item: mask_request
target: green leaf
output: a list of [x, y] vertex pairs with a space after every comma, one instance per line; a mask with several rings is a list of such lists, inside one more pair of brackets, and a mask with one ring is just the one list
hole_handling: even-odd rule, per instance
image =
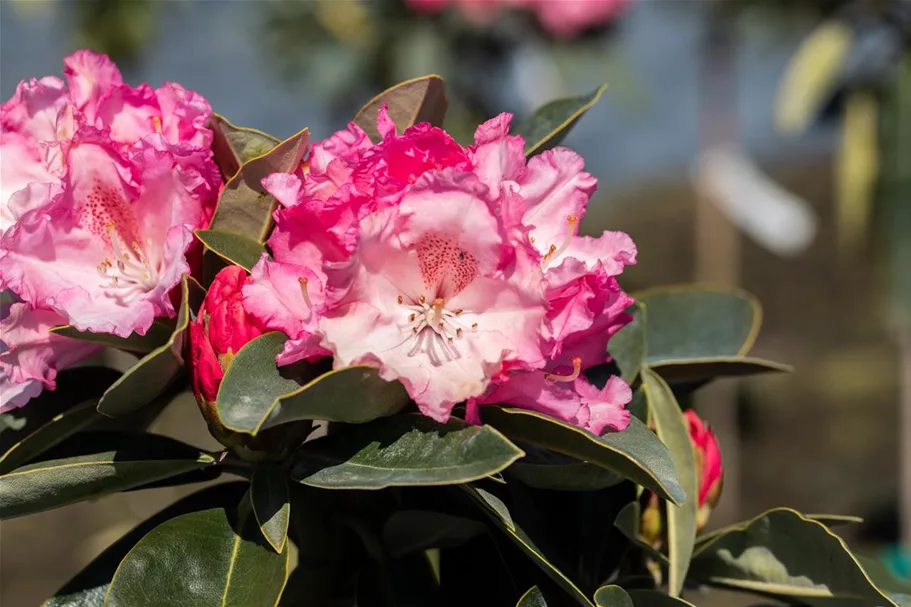
[[754, 297], [740, 290], [689, 285], [681, 285], [648, 290], [635, 295], [636, 299], [646, 310], [646, 363], [667, 381], [676, 382], [705, 380], [718, 375], [742, 375], [775, 371], [790, 371], [789, 367], [760, 359], [747, 357], [760, 328], [762, 317], [761, 307]]
[[688, 424], [670, 388], [654, 371], [646, 367], [642, 372], [643, 388], [648, 404], [650, 416], [654, 422], [657, 435], [667, 447], [674, 461], [679, 481], [689, 498], [680, 505], [666, 504], [669, 566], [668, 575], [668, 590], [670, 595], [676, 597], [681, 593], [695, 542], [699, 487], [694, 449], [689, 435]]
[[225, 508], [215, 508], [182, 515], [164, 522], [149, 533], [128, 553], [118, 568], [110, 585], [104, 605], [108, 607], [158, 607], [164, 605], [191, 605], [195, 607], [261, 607], [277, 604], [287, 579], [289, 551], [287, 543], [282, 554], [276, 554], [263, 539], [250, 515], [236, 522]]
[[264, 189], [261, 182], [264, 177], [277, 172], [292, 173], [300, 166], [309, 141], [309, 132], [306, 128], [295, 135], [283, 141], [266, 153], [246, 161], [235, 174], [227, 181], [221, 194], [209, 230], [233, 233], [258, 242], [264, 242], [268, 235], [272, 224], [272, 215], [276, 205], [275, 198]]
[[896, 605], [875, 586], [843, 540], [821, 523], [810, 519], [791, 509], [780, 508], [769, 511], [739, 526], [717, 535], [701, 546], [690, 566], [690, 575], [693, 579], [721, 587], [757, 593], [787, 601], [795, 601], [811, 605], [831, 605], [865, 607], [872, 605]]
[[510, 466], [508, 473], [529, 486], [535, 488], [562, 491], [594, 491], [604, 489], [615, 485], [623, 481], [623, 477], [614, 472], [586, 462], [577, 461], [569, 463], [527, 463], [522, 460]]
[[463, 489], [480, 505], [487, 516], [543, 571], [579, 604], [585, 607], [592, 607], [592, 604], [573, 582], [547, 559], [530, 538], [513, 520], [506, 505], [498, 498], [492, 494], [482, 489], [464, 484]]
[[555, 100], [548, 103], [537, 110], [514, 129], [512, 133], [523, 136], [525, 142], [525, 156], [529, 157], [559, 145], [578, 120], [596, 103], [607, 88], [607, 84], [604, 84], [590, 94], [575, 97]]
[[72, 408], [56, 416], [43, 426], [12, 446], [0, 459], [0, 474], [4, 474], [32, 460], [37, 456], [58, 444], [70, 436], [104, 419], [96, 410], [97, 400], [93, 400]]
[[635, 482], [676, 503], [682, 502], [686, 496], [677, 479], [673, 462], [666, 448], [654, 433], [636, 418], [631, 418], [629, 427], [622, 432], [609, 432], [600, 437], [588, 431], [548, 416], [526, 410], [489, 406], [480, 408], [483, 419], [515, 441], [531, 443], [605, 468]]
[[145, 535], [164, 522], [180, 515], [198, 510], [220, 506], [232, 506], [237, 503], [248, 486], [247, 482], [232, 482], [215, 485], [194, 493], [176, 502], [140, 524], [110, 546], [45, 602], [41, 607], [103, 607], [105, 596], [116, 569], [127, 554]]
[[646, 339], [645, 328], [647, 323], [646, 318], [646, 308], [638, 303], [630, 307], [626, 312], [633, 315], [632, 321], [611, 337], [608, 350], [615, 363], [620, 370], [622, 379], [631, 385], [638, 375], [646, 354]]
[[38, 462], [17, 469], [0, 477], [0, 520], [48, 510], [110, 493], [127, 490], [213, 465], [215, 458], [186, 444], [166, 437], [149, 434], [120, 434], [129, 438], [120, 448]]
[[[694, 556], [698, 555], [702, 549], [717, 538], [733, 531], [742, 531], [749, 525], [751, 521], [743, 521], [738, 523], [714, 530], [714, 531], [701, 535], [696, 539]], [[862, 523], [863, 519], [859, 517], [848, 515], [820, 514], [802, 514], [802, 516], [810, 520], [818, 522], [830, 528], [842, 525]]]
[[174, 379], [183, 364], [184, 335], [190, 320], [192, 310], [198, 309], [205, 292], [193, 278], [185, 274], [182, 280], [181, 304], [178, 313], [175, 327], [167, 342], [149, 353], [128, 370], [112, 385], [105, 392], [98, 403], [98, 411], [107, 416], [116, 418], [129, 414], [154, 401], [168, 386]]
[[161, 346], [167, 342], [173, 331], [173, 327], [162, 319], [156, 319], [145, 335], [131, 334], [128, 338], [123, 338], [107, 333], [96, 333], [85, 331], [80, 331], [71, 325], [64, 325], [52, 327], [49, 332], [70, 338], [140, 354], [145, 354]]
[[533, 586], [519, 600], [516, 607], [548, 607], [543, 594], [537, 586]]
[[382, 533], [383, 545], [393, 559], [435, 548], [447, 548], [461, 545], [478, 535], [485, 533], [487, 529], [484, 525], [474, 520], [437, 512], [417, 510], [401, 510], [392, 514], [383, 526]]
[[399, 133], [416, 123], [427, 122], [435, 126], [441, 126], [447, 107], [444, 79], [436, 75], [428, 75], [400, 83], [388, 89], [375, 97], [360, 109], [353, 121], [364, 130], [375, 143], [382, 139], [377, 129], [378, 110], [387, 103], [389, 115], [395, 124]]
[[235, 126], [219, 114], [212, 114], [208, 125], [214, 134], [212, 147], [214, 160], [218, 165], [225, 179], [230, 179], [244, 163], [252, 159], [266, 154], [279, 143], [279, 139], [255, 129]]
[[641, 508], [638, 502], [633, 501], [626, 505], [618, 514], [614, 521], [614, 526], [618, 528], [628, 539], [646, 554], [663, 565], [667, 566], [669, 564], [668, 557], [650, 544], [642, 537], [640, 532], [641, 526]]
[[217, 397], [217, 412], [226, 428], [255, 435], [262, 431], [279, 425], [302, 420], [323, 420], [346, 423], [361, 423], [396, 414], [408, 403], [408, 396], [400, 382], [388, 382], [380, 378], [374, 367], [356, 366], [338, 369], [322, 375], [302, 386], [295, 381], [282, 377], [274, 359], [281, 352], [287, 337], [281, 332], [270, 332], [250, 341], [238, 352], [223, 378]]
[[901, 607], [911, 604], [911, 581], [904, 579], [897, 579], [885, 566], [875, 559], [857, 554], [853, 555], [861, 565], [868, 577], [875, 586]]
[[250, 493], [253, 511], [257, 522], [264, 537], [277, 553], [283, 552], [287, 538], [290, 519], [290, 499], [287, 474], [283, 468], [273, 464], [264, 464], [255, 469], [252, 479]]
[[233, 265], [239, 265], [249, 272], [259, 260], [265, 249], [263, 244], [240, 235], [225, 231], [211, 230], [196, 230], [195, 235], [206, 248]]
[[335, 489], [380, 489], [391, 486], [434, 485], [460, 484], [483, 478], [501, 471], [523, 456], [523, 452], [496, 430], [488, 426], [473, 426], [455, 418], [443, 425], [419, 414], [406, 414], [366, 424], [347, 428], [345, 432], [307, 442], [294, 456], [292, 476], [305, 485]]
[[594, 600], [597, 607], [634, 607], [632, 599], [624, 589], [615, 585], [610, 585], [599, 588], [595, 593]]
[[669, 596], [658, 591], [638, 589], [630, 589], [626, 590], [616, 585], [609, 585], [598, 589], [594, 596], [597, 607], [694, 607], [691, 603], [679, 598]]

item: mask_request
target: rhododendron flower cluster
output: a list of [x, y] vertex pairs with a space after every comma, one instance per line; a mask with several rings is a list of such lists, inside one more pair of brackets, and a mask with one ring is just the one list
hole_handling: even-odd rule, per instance
[[4, 390], [4, 409], [22, 403], [27, 395], [35, 395], [37, 383], [52, 388], [55, 370], [70, 365], [95, 350], [71, 339], [46, 334], [53, 324], [72, 324], [79, 330], [112, 333], [122, 337], [146, 333], [155, 317], [175, 315], [170, 293], [189, 269], [186, 257], [193, 241], [193, 230], [205, 226], [211, 215], [221, 179], [210, 153], [212, 134], [206, 127], [210, 105], [199, 95], [170, 82], [155, 90], [145, 84], [135, 87], [124, 84], [119, 70], [106, 56], [80, 50], [64, 59], [66, 81], [52, 76], [20, 82], [15, 95], [0, 106], [0, 154], [3, 160], [0, 185], [0, 285], [19, 298], [4, 323], [3, 341], [8, 349], [0, 358], [4, 381], [17, 384]]
[[480, 23], [486, 23], [492, 21], [501, 9], [512, 7], [524, 8], [535, 13], [542, 26], [555, 37], [571, 37], [585, 30], [605, 23], [614, 18], [631, 3], [631, 0], [408, 0], [416, 10], [432, 12], [441, 10], [449, 5], [455, 4], [467, 18]]
[[269, 244], [273, 256], [263, 255], [243, 291], [244, 305], [267, 329], [284, 331], [290, 338], [277, 360], [281, 364], [332, 356], [336, 367], [363, 364], [376, 366], [384, 379], [401, 381], [425, 415], [445, 422], [455, 404], [467, 401], [469, 418], [476, 419], [479, 404], [506, 403], [547, 413], [596, 432], [627, 427], [630, 388], [615, 376], [601, 390], [586, 381], [583, 370], [607, 362], [607, 340], [629, 320], [623, 312], [632, 302], [615, 281], [626, 265], [635, 263], [636, 247], [627, 235], [610, 231], [597, 238], [578, 236], [578, 227], [597, 181], [583, 170], [583, 159], [567, 148], [554, 148], [526, 161], [522, 137], [509, 135], [511, 115], [503, 114], [478, 127], [474, 145], [464, 148], [439, 128], [420, 123], [399, 134], [384, 107], [377, 118], [382, 139], [376, 146], [355, 124], [314, 146], [306, 174], [273, 174], [262, 182], [281, 204]]

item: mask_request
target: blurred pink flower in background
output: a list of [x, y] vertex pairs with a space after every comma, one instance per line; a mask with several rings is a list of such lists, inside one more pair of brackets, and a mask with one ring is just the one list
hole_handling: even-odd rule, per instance
[[500, 10], [513, 7], [522, 8], [534, 13], [543, 27], [555, 37], [566, 38], [572, 37], [585, 30], [608, 22], [618, 16], [633, 0], [407, 0], [410, 5], [418, 11], [431, 12], [438, 12], [451, 5], [456, 5], [461, 13], [470, 20], [483, 25], [488, 24], [494, 20]]

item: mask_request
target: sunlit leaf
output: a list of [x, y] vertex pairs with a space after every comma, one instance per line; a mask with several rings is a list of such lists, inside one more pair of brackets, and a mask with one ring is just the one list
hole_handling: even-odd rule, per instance
[[576, 97], [554, 100], [544, 105], [523, 121], [513, 130], [514, 134], [521, 135], [525, 141], [525, 155], [529, 157], [558, 145], [582, 116], [596, 103], [607, 88], [606, 83], [592, 93]]
[[405, 414], [347, 428], [344, 432], [313, 440], [303, 445], [294, 456], [292, 476], [305, 485], [335, 489], [380, 489], [391, 486], [459, 484], [481, 479], [504, 469], [525, 454], [496, 430], [488, 426], [473, 426], [455, 418], [443, 425], [419, 414]]
[[389, 115], [395, 124], [399, 133], [416, 123], [427, 122], [435, 126], [441, 126], [444, 118], [447, 106], [445, 91], [445, 83], [441, 77], [436, 75], [428, 75], [403, 82], [394, 86], [378, 95], [360, 109], [353, 120], [376, 142], [380, 140], [380, 135], [377, 129], [377, 114], [382, 105], [387, 103]]
[[265, 154], [246, 161], [232, 178], [228, 180], [222, 191], [209, 229], [236, 234], [257, 242], [265, 242], [272, 225], [272, 216], [276, 206], [275, 198], [264, 189], [261, 182], [264, 177], [277, 172], [292, 173], [300, 166], [309, 141], [309, 132], [306, 128], [277, 145]]
[[211, 251], [229, 263], [240, 266], [249, 271], [259, 260], [265, 249], [263, 244], [240, 235], [229, 232], [214, 230], [196, 230], [195, 235], [200, 240], [207, 250]]
[[649, 407], [650, 419], [654, 422], [657, 435], [667, 447], [674, 461], [679, 481], [689, 498], [680, 505], [666, 503], [666, 512], [669, 567], [668, 579], [669, 595], [677, 597], [682, 590], [687, 570], [693, 551], [695, 539], [699, 488], [694, 449], [690, 437], [687, 422], [673, 394], [667, 384], [652, 369], [644, 368], [642, 374], [642, 386]]

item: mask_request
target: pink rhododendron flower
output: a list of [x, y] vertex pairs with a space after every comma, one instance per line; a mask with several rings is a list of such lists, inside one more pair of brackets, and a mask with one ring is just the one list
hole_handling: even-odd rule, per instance
[[170, 82], [155, 90], [144, 84], [134, 88], [123, 84], [119, 70], [106, 56], [80, 50], [64, 60], [68, 86], [55, 76], [20, 83], [15, 95], [0, 107], [0, 152], [3, 172], [0, 205], [0, 282], [32, 307], [53, 310], [79, 329], [128, 336], [131, 332], [146, 333], [155, 316], [174, 316], [170, 293], [189, 269], [186, 258], [193, 241], [192, 230], [208, 224], [221, 180], [209, 150], [212, 134], [204, 126], [211, 109], [202, 97]]
[[408, 0], [410, 5], [419, 11], [437, 12], [449, 5], [456, 5], [465, 17], [481, 25], [489, 24], [496, 16], [499, 10], [512, 7], [521, 7], [535, 13], [542, 26], [553, 35], [559, 37], [572, 37], [585, 30], [605, 23], [614, 18], [630, 4], [632, 0]]
[[636, 248], [625, 234], [607, 233], [597, 239], [575, 235], [595, 184], [576, 153], [557, 147], [526, 162], [522, 137], [508, 135], [511, 116], [503, 114], [478, 127], [474, 145], [465, 149], [440, 129], [421, 123], [398, 135], [384, 108], [377, 119], [383, 140], [374, 146], [356, 124], [314, 147], [306, 176], [274, 174], [262, 182], [281, 204], [269, 245], [273, 258], [265, 256], [253, 270], [253, 282], [244, 287], [244, 304], [268, 329], [285, 331], [290, 338], [278, 359], [279, 364], [331, 355], [337, 367], [359, 364], [375, 365], [384, 379], [401, 381], [425, 414], [444, 421], [456, 403], [505, 403], [539, 410], [599, 433], [605, 428], [623, 429], [628, 423], [629, 386], [614, 377], [600, 390], [579, 375], [586, 368], [607, 362], [607, 339], [629, 320], [622, 312], [631, 302], [613, 278], [635, 260]]
[[53, 390], [56, 386], [55, 378], [58, 372], [90, 356], [101, 349], [98, 345], [52, 334], [48, 330], [54, 326], [65, 324], [65, 320], [57, 314], [49, 310], [32, 309], [22, 302], [4, 306], [0, 314], [0, 384], [0, 414], [19, 407], [46, 389]]

